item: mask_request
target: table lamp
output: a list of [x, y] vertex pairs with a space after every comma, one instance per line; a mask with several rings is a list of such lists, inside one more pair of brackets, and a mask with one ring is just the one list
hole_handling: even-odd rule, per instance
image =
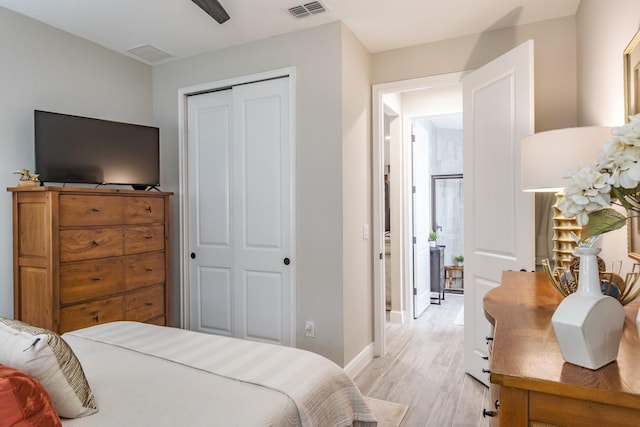
[[577, 223], [575, 218], [565, 218], [557, 206], [557, 201], [563, 197], [564, 188], [567, 183], [564, 177], [567, 172], [577, 169], [581, 166], [595, 163], [601, 149], [603, 142], [611, 137], [611, 127], [590, 126], [586, 127], [567, 128], [536, 133], [521, 140], [521, 156], [522, 190], [532, 192], [556, 192], [556, 202], [553, 208], [553, 249], [556, 268], [568, 267], [571, 260], [576, 243], [571, 237], [571, 231], [580, 236], [580, 227]]

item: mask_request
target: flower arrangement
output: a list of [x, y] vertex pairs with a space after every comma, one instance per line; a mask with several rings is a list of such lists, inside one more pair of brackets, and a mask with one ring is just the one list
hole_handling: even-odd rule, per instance
[[[611, 138], [604, 141], [598, 158], [594, 164], [585, 166], [570, 172], [565, 176], [569, 181], [564, 197], [558, 201], [558, 207], [566, 218], [576, 217], [577, 224], [582, 227], [580, 238], [572, 235], [579, 247], [591, 247], [600, 234], [622, 228], [630, 217], [640, 216], [640, 114], [631, 116], [628, 123], [621, 127], [611, 128]], [[636, 299], [640, 294], [639, 277], [640, 279], [640, 264], [635, 264], [632, 272], [628, 273], [625, 279], [613, 272], [606, 272], [603, 261], [599, 268], [602, 292], [616, 298], [624, 305]], [[565, 296], [574, 292], [578, 288], [577, 264], [563, 271], [551, 270], [548, 260], [542, 263], [554, 286]], [[611, 207], [614, 203], [626, 209], [627, 216]]]
[[630, 116], [629, 122], [623, 126], [611, 129], [612, 137], [604, 142], [599, 156], [595, 163], [570, 172], [564, 177], [569, 180], [569, 184], [565, 189], [565, 196], [558, 203], [558, 207], [567, 218], [576, 217], [578, 225], [582, 226], [580, 241], [585, 242], [598, 235], [621, 228], [626, 224], [627, 216], [610, 207], [615, 204], [626, 208], [629, 217], [640, 215], [640, 114]]

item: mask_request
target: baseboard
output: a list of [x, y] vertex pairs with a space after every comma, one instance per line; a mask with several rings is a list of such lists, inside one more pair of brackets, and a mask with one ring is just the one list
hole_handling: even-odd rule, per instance
[[374, 343], [370, 343], [354, 358], [344, 367], [344, 370], [351, 379], [355, 378], [374, 357], [373, 344]]
[[389, 320], [390, 323], [396, 323], [403, 324], [405, 319], [404, 312], [402, 311], [390, 311], [390, 315]]

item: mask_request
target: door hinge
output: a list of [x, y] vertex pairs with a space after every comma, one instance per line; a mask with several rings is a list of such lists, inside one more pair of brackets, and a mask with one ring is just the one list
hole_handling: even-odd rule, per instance
[[412, 193], [415, 194], [416, 192], [416, 186], [412, 186]]
[[417, 288], [413, 288], [413, 295], [416, 296], [417, 294]]
[[382, 251], [379, 255], [379, 259], [382, 260], [383, 259], [383, 255]]
[[416, 244], [417, 243], [417, 239], [414, 235], [413, 240], [413, 244]]
[[412, 143], [415, 142], [416, 139], [415, 134], [412, 134], [411, 137], [411, 141]]

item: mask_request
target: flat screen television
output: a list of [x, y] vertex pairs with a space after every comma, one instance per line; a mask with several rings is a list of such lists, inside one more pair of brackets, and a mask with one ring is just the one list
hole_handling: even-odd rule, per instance
[[136, 189], [159, 186], [159, 129], [155, 127], [35, 110], [34, 114], [36, 171], [41, 182], [59, 183], [114, 184], [132, 185]]

